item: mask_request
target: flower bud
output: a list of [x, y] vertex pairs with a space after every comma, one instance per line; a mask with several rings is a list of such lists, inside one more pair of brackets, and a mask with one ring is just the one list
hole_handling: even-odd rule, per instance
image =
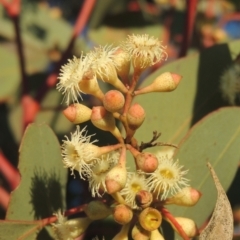
[[195, 189], [191, 187], [185, 187], [179, 192], [175, 195], [169, 198], [168, 197], [164, 203], [165, 204], [175, 204], [181, 206], [194, 206], [199, 200], [202, 194], [198, 191]]
[[152, 231], [159, 228], [160, 225], [162, 221], [162, 217], [160, 212], [156, 209], [149, 207], [147, 208], [146, 208], [140, 213], [139, 218], [139, 222], [142, 227], [146, 230], [148, 231]]
[[109, 207], [102, 202], [98, 201], [90, 201], [92, 202], [88, 203], [86, 207], [84, 207], [84, 211], [88, 217], [92, 220], [97, 220], [102, 219], [108, 217], [111, 213], [111, 211], [110, 207]]
[[150, 240], [164, 240], [163, 236], [161, 234], [157, 228], [156, 230], [154, 230], [152, 231], [150, 236]]
[[[198, 230], [195, 223], [192, 219], [180, 217], [175, 217], [175, 219], [182, 228], [186, 235], [190, 238], [194, 237], [194, 236], [198, 235]], [[179, 233], [175, 226], [169, 221], [168, 221], [171, 225], [175, 231]]]
[[136, 95], [148, 93], [153, 92], [167, 92], [172, 91], [176, 89], [182, 77], [179, 75], [174, 73], [166, 72], [159, 76], [149, 85], [141, 89], [139, 89], [134, 92], [135, 94]]
[[128, 53], [124, 51], [120, 48], [118, 48], [115, 52], [113, 56], [113, 61], [115, 62], [116, 66], [116, 70], [118, 75], [123, 81], [123, 82], [127, 83], [128, 76], [130, 69], [131, 62], [130, 61], [130, 57]]
[[151, 173], [155, 171], [157, 169], [158, 165], [158, 160], [156, 156], [150, 153], [144, 152], [146, 153], [142, 153], [140, 152], [136, 149], [130, 145], [127, 145], [128, 151], [129, 149], [135, 159], [136, 164], [138, 168], [139, 169], [147, 173]]
[[108, 193], [111, 194], [121, 190], [125, 185], [126, 183], [127, 177], [127, 173], [126, 168], [119, 165], [117, 165], [109, 171], [106, 176], [105, 181], [106, 188]]
[[103, 100], [103, 104], [106, 110], [113, 113], [114, 112], [116, 112], [122, 109], [124, 105], [125, 101], [125, 99], [123, 95], [120, 91], [116, 90], [109, 90], [104, 96]]
[[149, 239], [150, 233], [151, 232], [147, 231], [140, 226], [142, 225], [136, 224], [135, 224], [132, 230], [132, 233], [131, 234], [133, 239], [136, 240], [147, 240]]
[[139, 104], [135, 103], [129, 109], [127, 115], [127, 120], [129, 128], [132, 128], [130, 129], [134, 130], [140, 127], [143, 122], [145, 118], [145, 112], [143, 108]]
[[90, 120], [92, 111], [91, 109], [82, 104], [76, 103], [71, 105], [64, 110], [63, 113], [68, 120], [75, 124], [83, 123], [84, 122]]
[[93, 125], [102, 130], [111, 132], [119, 141], [119, 142], [123, 143], [123, 139], [121, 134], [117, 127], [116, 128], [115, 120], [112, 114], [113, 113], [108, 112], [104, 107], [100, 106], [97, 106], [92, 108], [91, 121], [93, 124]]
[[143, 171], [143, 172], [150, 173], [154, 172], [157, 169], [158, 165], [158, 160], [156, 156], [150, 153], [148, 153], [144, 152], [146, 153], [141, 153], [137, 155], [135, 159], [136, 159], [136, 163], [139, 169]]
[[125, 185], [127, 180], [127, 176], [126, 163], [126, 150], [127, 149], [123, 148], [120, 156], [119, 163], [110, 170], [106, 175], [105, 179], [105, 183], [107, 191], [109, 194], [113, 194], [121, 190]]
[[152, 193], [149, 192], [145, 190], [140, 190], [136, 195], [135, 199], [136, 201], [137, 206], [142, 207], [140, 208], [145, 208], [150, 206], [152, 202], [153, 198]]
[[[108, 83], [112, 85], [119, 90], [124, 93], [127, 93], [128, 90], [121, 81], [122, 80], [118, 79], [116, 69], [113, 64], [109, 64], [107, 68], [100, 68], [98, 72], [97, 73], [98, 78], [102, 79], [103, 81]], [[101, 74], [98, 74], [99, 73]]]
[[90, 71], [86, 71], [83, 76], [81, 81], [79, 81], [78, 85], [82, 92], [87, 93], [85, 94], [90, 94], [96, 97], [100, 100], [102, 100], [104, 96], [104, 95], [99, 86], [97, 81], [96, 76], [93, 71], [89, 70]]
[[133, 212], [131, 208], [123, 204], [121, 204], [114, 207], [112, 215], [113, 215], [114, 220], [118, 223], [122, 225], [124, 225], [130, 222], [133, 216]]

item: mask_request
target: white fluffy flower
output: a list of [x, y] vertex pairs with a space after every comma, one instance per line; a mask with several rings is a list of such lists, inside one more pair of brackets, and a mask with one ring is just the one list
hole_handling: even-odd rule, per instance
[[92, 144], [98, 140], [95, 140], [91, 142], [90, 139], [92, 135], [87, 136], [86, 126], [80, 132], [80, 128], [78, 125], [77, 128], [75, 132], [71, 134], [71, 139], [69, 139], [66, 135], [66, 140], [63, 140], [62, 149], [62, 154], [64, 167], [70, 168], [72, 172], [72, 174], [74, 169], [78, 171], [79, 171], [80, 177], [84, 179], [83, 175], [84, 175], [88, 174], [91, 170], [90, 168], [94, 159], [96, 159], [95, 157], [98, 146]]
[[108, 172], [115, 166], [119, 159], [120, 154], [119, 153], [114, 151], [109, 154], [105, 154], [101, 156], [101, 158], [95, 160], [93, 165], [91, 169], [91, 173], [89, 175], [88, 173], [89, 188], [91, 191], [93, 197], [97, 196], [101, 197], [101, 193], [102, 195], [105, 191], [106, 193], [105, 177]]
[[148, 191], [149, 189], [144, 175], [141, 175], [137, 173], [132, 172], [128, 172], [127, 177], [127, 182], [125, 186], [120, 192], [120, 193], [124, 198], [127, 204], [132, 208], [137, 209], [138, 207], [135, 200], [136, 195], [139, 191], [144, 190]]
[[67, 220], [63, 215], [60, 210], [58, 212], [54, 214], [57, 218], [57, 223], [52, 224], [53, 229], [56, 237], [58, 240], [75, 240], [71, 237], [70, 236], [71, 232], [68, 226], [64, 224], [68, 221]]
[[57, 89], [65, 95], [64, 98], [66, 99], [66, 103], [68, 106], [71, 101], [76, 102], [78, 102], [78, 98], [79, 96], [82, 100], [81, 93], [82, 92], [79, 87], [79, 83], [82, 79], [84, 74], [89, 68], [88, 64], [87, 64], [85, 59], [83, 57], [79, 58], [78, 58], [74, 56], [72, 60], [69, 59], [67, 64], [63, 65], [60, 70], [60, 73], [58, 79], [59, 79], [59, 83], [57, 85]]
[[144, 69], [149, 66], [153, 65], [161, 60], [167, 59], [167, 53], [165, 52], [165, 48], [167, 48], [162, 45], [162, 42], [157, 39], [146, 34], [142, 35], [134, 35], [134, 34], [128, 36], [127, 40], [123, 42], [122, 47], [126, 52], [128, 52], [132, 60], [134, 68], [135, 67], [136, 67]]
[[83, 218], [78, 218], [67, 220], [63, 215], [60, 210], [58, 212], [54, 214], [57, 218], [57, 223], [55, 223], [51, 224], [57, 240], [73, 240], [75, 239], [85, 232], [87, 228], [92, 221], [88, 218], [87, 217]]
[[188, 170], [182, 170], [183, 166], [179, 166], [178, 161], [178, 160], [174, 162], [174, 161], [171, 157], [170, 159], [166, 156], [161, 156], [157, 155], [158, 161], [159, 161], [158, 168], [152, 173], [147, 175], [149, 175], [149, 176], [147, 180], [150, 190], [155, 194], [162, 200], [166, 199], [168, 197], [169, 193], [174, 194], [175, 194], [180, 191], [182, 187], [188, 186], [188, 179], [187, 179], [183, 177], [187, 174]]
[[237, 96], [240, 100], [240, 64], [238, 63], [236, 63], [232, 65], [225, 71], [220, 80], [220, 89], [222, 93], [224, 99], [225, 99], [232, 105], [236, 105], [236, 100]]
[[114, 62], [115, 56], [115, 52], [117, 51], [118, 47], [112, 48], [111, 46], [105, 45], [107, 46], [101, 46], [97, 47], [92, 51], [87, 54], [86, 58], [88, 62], [91, 67], [91, 70], [102, 80], [107, 82], [111, 81], [111, 78], [116, 77], [117, 77], [116, 72], [116, 63]]

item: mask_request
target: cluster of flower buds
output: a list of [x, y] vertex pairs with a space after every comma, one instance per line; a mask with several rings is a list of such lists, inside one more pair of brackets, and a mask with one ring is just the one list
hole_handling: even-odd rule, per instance
[[[58, 215], [58, 224], [52, 224], [58, 239], [73, 239], [83, 233], [92, 221], [105, 218], [110, 214], [117, 223], [122, 225], [121, 231], [112, 239], [127, 239], [130, 231], [133, 239], [164, 239], [159, 230], [163, 218], [169, 221], [180, 235], [184, 234], [189, 237], [195, 236], [198, 232], [192, 220], [188, 220], [181, 218], [174, 218], [163, 205], [174, 204], [185, 206], [194, 206], [202, 196], [199, 192], [189, 186], [188, 179], [184, 177], [188, 171], [183, 169], [178, 162], [167, 156], [143, 151], [134, 138], [134, 134], [143, 123], [145, 118], [145, 111], [141, 105], [133, 102], [134, 96], [154, 92], [167, 92], [175, 90], [180, 82], [181, 76], [175, 73], [166, 72], [157, 77], [150, 85], [142, 88], [137, 88], [137, 83], [142, 72], [147, 68], [168, 57], [165, 48], [158, 39], [144, 35], [131, 35], [118, 47], [105, 46], [96, 48], [85, 56], [74, 58], [61, 68], [57, 89], [63, 93], [68, 106], [63, 112], [67, 119], [74, 124], [80, 124], [90, 120], [94, 126], [104, 131], [110, 132], [117, 140], [118, 144], [100, 147], [95, 144], [97, 140], [91, 141], [91, 136], [87, 134], [86, 128], [80, 129], [79, 125], [69, 139], [67, 136], [62, 145], [63, 166], [69, 168], [72, 172], [77, 171], [81, 178], [89, 182], [89, 189], [93, 197], [97, 196], [98, 200], [90, 202], [84, 209], [87, 218], [70, 220], [63, 220], [63, 215]], [[90, 108], [78, 102], [79, 98], [82, 98], [82, 94], [89, 94], [101, 101], [101, 105]], [[135, 161], [136, 171], [132, 172], [128, 171], [126, 165], [128, 161], [126, 155], [127, 150], [131, 153]], [[113, 90], [105, 92], [99, 87], [98, 80], [112, 85]], [[104, 194], [110, 194], [113, 200], [107, 204], [98, 199], [104, 199]], [[124, 131], [118, 130], [117, 121], [122, 125]], [[133, 70], [131, 81], [129, 76], [131, 66]], [[78, 232], [76, 229], [82, 222], [83, 224]]]

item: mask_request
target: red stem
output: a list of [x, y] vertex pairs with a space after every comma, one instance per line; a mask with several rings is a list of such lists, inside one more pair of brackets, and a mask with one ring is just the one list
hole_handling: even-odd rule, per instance
[[181, 226], [176, 220], [172, 214], [165, 208], [161, 208], [160, 210], [164, 217], [168, 219], [175, 227], [180, 235], [184, 240], [190, 240], [189, 238], [184, 231]]
[[10, 7], [10, 3], [4, 0], [0, 0], [0, 2], [7, 11], [8, 11], [9, 7]]
[[[10, 186], [12, 190], [16, 188], [18, 185], [20, 181], [20, 175], [18, 171], [13, 167], [2, 153], [0, 153], [0, 172], [4, 175]], [[1, 193], [0, 195], [1, 197]]]
[[183, 38], [179, 55], [179, 57], [182, 57], [186, 55], [191, 39], [194, 25], [195, 17], [196, 14], [197, 0], [187, 0], [187, 11], [185, 20], [184, 33]]
[[0, 204], [2, 207], [2, 208], [6, 210], [7, 209], [10, 197], [9, 193], [3, 188], [0, 186], [0, 197], [1, 195], [0, 200]]
[[[17, 239], [21, 240], [25, 239], [29, 236], [31, 235], [38, 230], [38, 231], [42, 228], [49, 224], [56, 222], [57, 218], [56, 216], [51, 216], [51, 217], [35, 221], [29, 221], [11, 220], [0, 220], [0, 224], [2, 222], [16, 223], [27, 224], [25, 225], [33, 224], [37, 224], [37, 226], [35, 226], [26, 232], [20, 237]], [[64, 215], [67, 216], [69, 216], [79, 212], [82, 212], [86, 204], [85, 204], [78, 207], [74, 208], [71, 209], [66, 211]]]
[[14, 26], [14, 28], [16, 36], [15, 40], [16, 42], [17, 49], [19, 61], [20, 67], [21, 76], [22, 86], [22, 95], [27, 95], [29, 91], [28, 80], [27, 82], [26, 71], [25, 60], [23, 50], [23, 45], [21, 36], [20, 31], [19, 20], [19, 16], [15, 16], [11, 18], [13, 22]]
[[[26, 96], [28, 95], [29, 91], [28, 81], [27, 80], [26, 67], [23, 49], [24, 49], [22, 41], [20, 27], [19, 23], [20, 17], [19, 19], [20, 11], [20, 0], [12, 0], [12, 2], [6, 2], [2, 0], [2, 3], [6, 9], [13, 23], [15, 32], [15, 41], [16, 43], [20, 69], [22, 86], [22, 99]], [[26, 115], [27, 109], [32, 106], [27, 106], [23, 103], [23, 99], [22, 101], [23, 117], [23, 133], [28, 123], [28, 118], [26, 118], [27, 113]]]

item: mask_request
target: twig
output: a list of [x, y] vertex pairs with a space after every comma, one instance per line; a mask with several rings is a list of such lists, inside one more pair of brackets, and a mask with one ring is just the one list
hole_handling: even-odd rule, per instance
[[144, 143], [145, 142], [141, 142], [141, 144], [138, 149], [140, 150], [138, 151], [142, 152], [144, 149], [157, 146], [168, 146], [176, 148], [178, 147], [176, 145], [167, 143], [159, 142], [154, 143], [161, 135], [161, 133], [157, 133], [157, 131], [153, 131], [153, 136], [152, 140], [149, 140], [151, 141]]

